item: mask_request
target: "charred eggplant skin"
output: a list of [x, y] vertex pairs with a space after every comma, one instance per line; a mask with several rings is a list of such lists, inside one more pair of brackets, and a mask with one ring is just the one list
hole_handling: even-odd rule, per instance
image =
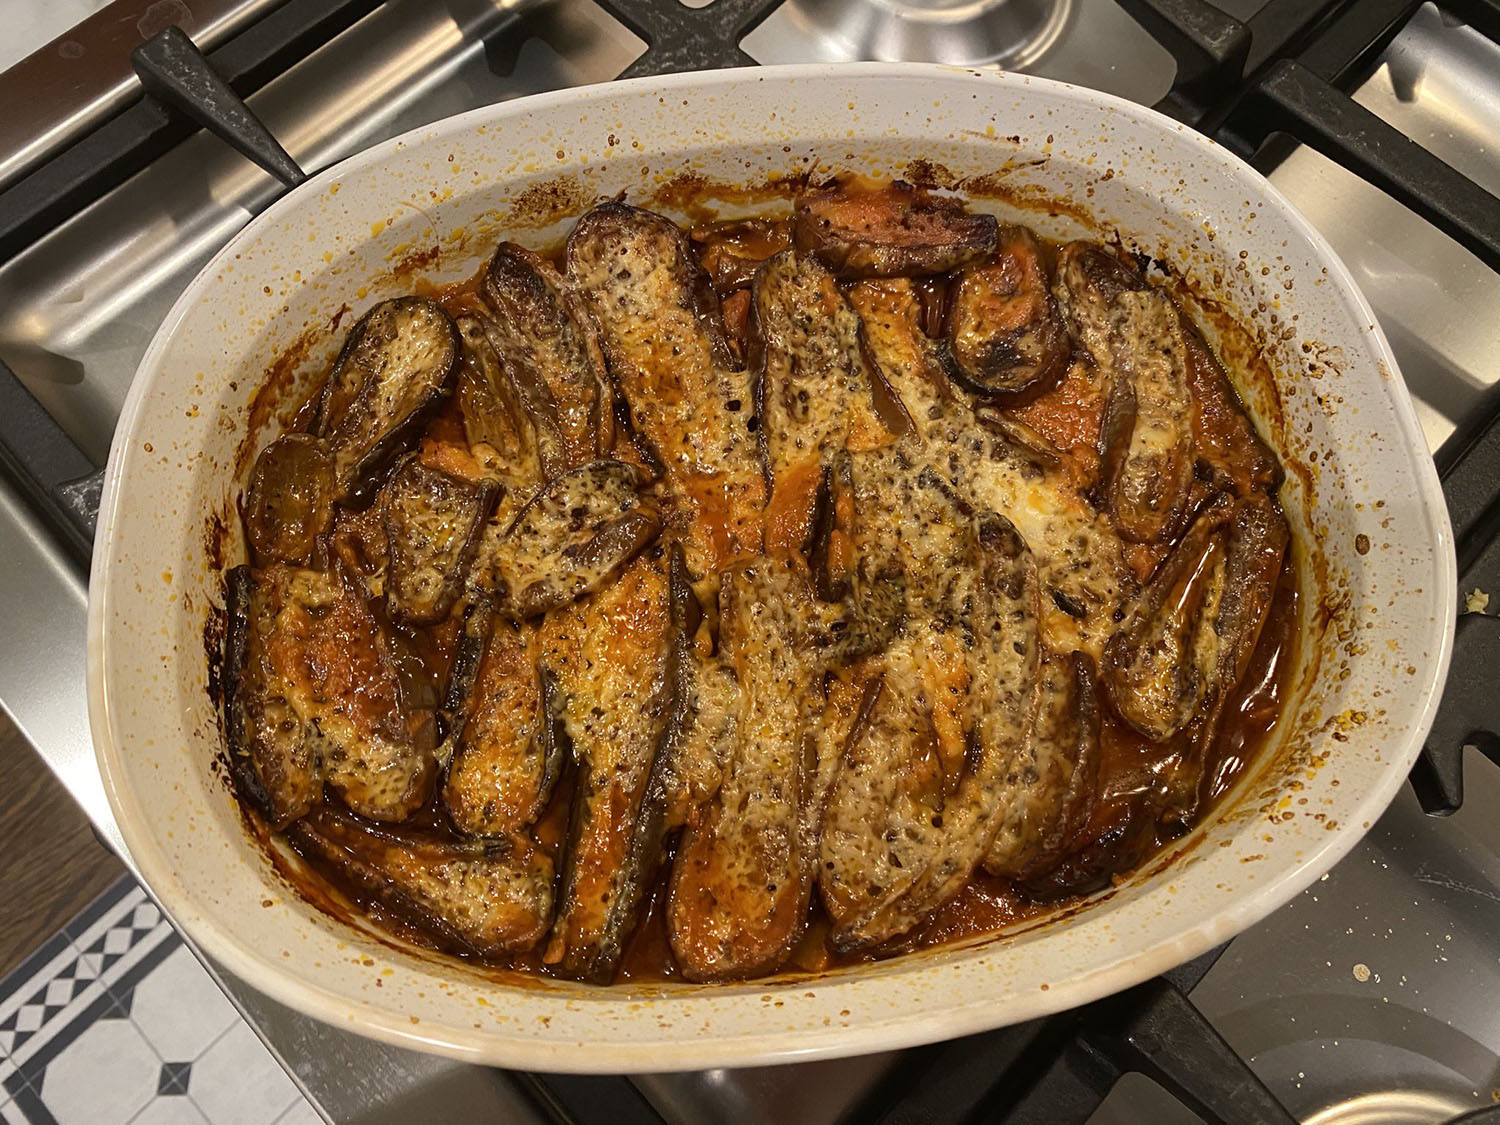
[[317, 415], [316, 432], [328, 441], [341, 503], [356, 510], [369, 506], [386, 480], [395, 461], [414, 444], [447, 393], [457, 366], [461, 343], [456, 326], [437, 303], [420, 297], [400, 297], [377, 304], [355, 323], [324, 387]]
[[494, 313], [483, 325], [528, 417], [536, 429], [542, 466], [548, 478], [606, 455], [613, 444], [614, 404], [594, 326], [571, 283], [543, 258], [513, 243], [502, 243], [493, 256], [482, 285], [482, 294]]
[[998, 223], [993, 216], [968, 212], [958, 200], [938, 196], [898, 181], [879, 189], [864, 188], [852, 183], [840, 183], [803, 193], [795, 202], [792, 239], [799, 255], [812, 256], [843, 279], [941, 274], [983, 257], [995, 248]]
[[231, 775], [242, 799], [264, 813], [268, 804], [267, 794], [249, 767], [246, 736], [247, 723], [241, 704], [249, 650], [250, 606], [253, 580], [250, 565], [243, 564], [229, 569], [225, 578], [225, 634], [222, 658], [223, 680], [222, 710]]
[[949, 291], [944, 369], [951, 379], [970, 393], [1007, 405], [1022, 405], [1054, 387], [1065, 373], [1071, 345], [1055, 305], [1040, 248], [1034, 236], [1023, 228], [1007, 227], [1001, 231], [995, 255], [958, 273]]
[[456, 844], [372, 828], [334, 807], [324, 806], [294, 825], [291, 834], [300, 849], [333, 865], [350, 882], [376, 897], [385, 908], [435, 937], [442, 946], [453, 952], [488, 959], [532, 948], [544, 934], [552, 912], [553, 865], [549, 857], [523, 840], [496, 844]]
[[388, 546], [389, 563], [385, 590], [388, 611], [398, 619], [414, 624], [430, 624], [446, 618], [463, 591], [485, 521], [494, 505], [497, 488], [492, 483], [463, 480], [423, 464], [416, 455], [410, 455], [395, 472], [385, 490], [383, 520]]
[[280, 830], [307, 813], [321, 794], [321, 774], [312, 767], [307, 772], [307, 784], [274, 791], [268, 785], [257, 762], [258, 750], [254, 743], [264, 701], [259, 695], [250, 663], [252, 659], [253, 601], [255, 590], [253, 571], [247, 564], [230, 569], [226, 579], [226, 625], [224, 663], [224, 720], [231, 776], [242, 799], [263, 816], [273, 829]]

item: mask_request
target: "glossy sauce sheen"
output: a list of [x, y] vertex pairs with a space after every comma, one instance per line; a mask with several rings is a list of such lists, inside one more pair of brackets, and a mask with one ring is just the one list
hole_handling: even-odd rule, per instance
[[[1222, 797], [1266, 744], [1281, 713], [1287, 681], [1295, 665], [1300, 613], [1296, 571], [1289, 552], [1263, 629], [1244, 676], [1229, 697], [1220, 733], [1208, 749], [1200, 815]], [[815, 890], [805, 930], [780, 972], [815, 973], [916, 948], [965, 941], [1064, 912], [1084, 895], [1028, 893], [1008, 879], [977, 870], [964, 889], [897, 942], [876, 952], [837, 953], [830, 938], [831, 923]], [[363, 915], [402, 940], [473, 961], [473, 953], [416, 924], [317, 854], [294, 844], [302, 863], [280, 865], [305, 898], [336, 916]], [[1096, 441], [1104, 405], [1081, 370], [1069, 369], [1051, 393], [1012, 412], [1066, 455], [1081, 478], [1093, 479], [1100, 470]], [[628, 939], [614, 980], [646, 982], [680, 978], [667, 931], [666, 903], [678, 839], [670, 835], [666, 860], [647, 890], [642, 920]], [[1146, 741], [1101, 705], [1105, 717], [1100, 738], [1099, 791], [1124, 796], [1147, 787], [1178, 750]], [[463, 629], [454, 617], [432, 626], [387, 623], [419, 659], [439, 691], [448, 679]], [[730, 559], [745, 531], [707, 485], [691, 507], [699, 540], [712, 545], [710, 555]], [[738, 253], [763, 258], [785, 247], [785, 232], [753, 229], [717, 248], [721, 261], [705, 261], [717, 286], [737, 294], [744, 291], [733, 284]], [[561, 871], [574, 769], [569, 765], [529, 834]], [[469, 281], [439, 288], [419, 283], [417, 292], [438, 302], [452, 317], [482, 309], [482, 271]], [[402, 836], [457, 841], [436, 788], [426, 806], [398, 827]], [[544, 939], [532, 950], [503, 959], [486, 959], [485, 973], [521, 984], [528, 974], [547, 973]], [[1114, 879], [1167, 848], [1186, 830], [1157, 823], [1111, 874]], [[939, 332], [948, 280], [941, 276], [916, 282], [923, 328], [931, 336]], [[428, 422], [428, 436], [462, 442], [463, 425], [456, 394]], [[1165, 553], [1165, 547], [1132, 547], [1126, 559], [1140, 578], [1150, 574]], [[744, 310], [732, 296], [724, 304], [733, 348], [740, 352]], [[779, 527], [775, 500], [762, 517], [766, 541], [796, 538]], [[617, 435], [614, 456], [638, 464], [640, 458], [624, 437]], [[809, 478], [797, 507], [809, 507], [817, 479]], [[1058, 247], [1043, 243], [1042, 252], [1051, 271]], [[786, 480], [777, 501], [795, 491]], [[340, 518], [357, 523], [361, 516], [343, 512]]]

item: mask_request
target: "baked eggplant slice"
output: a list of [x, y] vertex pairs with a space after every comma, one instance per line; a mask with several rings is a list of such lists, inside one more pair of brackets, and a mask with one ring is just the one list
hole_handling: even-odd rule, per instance
[[1016, 756], [1006, 781], [1014, 795], [983, 863], [986, 871], [1020, 881], [1049, 869], [1080, 843], [1096, 798], [1100, 760], [1100, 715], [1096, 697], [1096, 681], [1089, 658], [1077, 653], [1064, 656], [1046, 655], [1041, 666], [1031, 737], [1024, 751]]
[[[477, 591], [492, 591], [499, 587], [493, 561], [501, 555], [504, 536], [522, 509], [535, 497], [546, 482], [542, 445], [552, 431], [534, 424], [515, 382], [500, 361], [485, 327], [485, 318], [475, 313], [458, 316], [455, 321], [464, 346], [456, 393], [464, 437], [486, 480], [496, 483], [498, 495], [489, 521], [483, 524], [468, 581]], [[555, 465], [563, 460], [555, 435], [548, 459]]]
[[501, 844], [456, 843], [369, 827], [330, 805], [314, 811], [293, 827], [291, 837], [301, 850], [338, 870], [346, 880], [403, 920], [433, 936], [449, 950], [489, 959], [532, 948], [545, 932], [552, 912], [553, 864], [546, 854], [526, 841], [512, 839]]
[[939, 344], [928, 337], [922, 326], [923, 309], [916, 285], [906, 278], [860, 282], [848, 288], [846, 297], [860, 319], [860, 329], [868, 362], [880, 371], [884, 382], [908, 423], [901, 430], [914, 434], [917, 444], [926, 444], [971, 414], [949, 377]]
[[488, 560], [494, 584], [508, 613], [518, 618], [533, 617], [559, 607], [603, 585], [656, 537], [662, 524], [654, 505], [638, 491], [646, 482], [642, 470], [620, 461], [598, 461], [575, 468], [554, 479], [523, 508]]
[[1244, 497], [1256, 492], [1273, 495], [1283, 480], [1283, 471], [1275, 456], [1259, 435], [1222, 367], [1201, 334], [1183, 317], [1183, 332], [1194, 411], [1193, 418], [1194, 439], [1198, 460], [1208, 466], [1213, 487]]
[[691, 238], [698, 248], [698, 257], [718, 293], [725, 294], [750, 286], [761, 262], [791, 247], [791, 222], [784, 220], [756, 219], [741, 219], [710, 224], [693, 228]]
[[976, 512], [929, 470], [888, 482], [876, 475], [869, 486], [883, 491], [891, 509], [882, 525], [895, 531], [862, 542], [862, 555], [873, 559], [884, 549], [897, 557], [881, 569], [898, 571], [906, 602], [903, 629], [879, 658], [880, 682], [869, 707], [854, 726], [822, 818], [819, 879], [824, 905], [833, 923], [831, 940], [836, 950], [880, 949], [906, 933], [962, 889], [990, 848], [1003, 817], [1030, 783], [1014, 764], [1027, 753], [1034, 715], [1040, 655], [1038, 585], [1032, 554], [1011, 522], [994, 512]]
[[802, 635], [804, 613], [817, 604], [804, 580], [786, 565], [769, 562], [721, 576], [718, 662], [733, 674], [735, 688], [726, 708], [721, 700], [721, 730], [726, 710], [731, 744], [718, 790], [708, 803], [694, 811], [680, 843], [667, 904], [668, 935], [678, 965], [686, 979], [697, 981], [737, 979], [775, 970], [791, 951], [805, 924], [815, 869], [818, 810], [811, 803], [816, 768], [811, 723], [812, 698], [818, 677], [816, 659]]
[[305, 565], [311, 561], [317, 539], [333, 525], [336, 486], [333, 461], [323, 440], [307, 434], [287, 434], [269, 445], [257, 458], [249, 487], [245, 516], [246, 531], [256, 563], [262, 567], [277, 561]]
[[1237, 503], [1228, 533], [1225, 592], [1220, 601], [1213, 628], [1219, 640], [1220, 656], [1217, 686], [1227, 690], [1239, 684], [1245, 674], [1263, 628], [1280, 579], [1291, 536], [1286, 518], [1270, 499], [1254, 494]]
[[480, 605], [470, 614], [457, 656], [446, 703], [451, 729], [440, 757], [447, 760], [441, 793], [451, 823], [467, 836], [500, 837], [518, 834], [535, 822], [547, 804], [563, 765], [565, 740], [559, 723], [554, 678], [538, 666], [539, 633], [535, 625], [511, 621]]
[[306, 735], [305, 724], [272, 677], [266, 647], [276, 625], [275, 591], [247, 565], [230, 569], [226, 580], [225, 727], [233, 779], [242, 798], [261, 814], [273, 830], [280, 830], [307, 813], [320, 799], [323, 786], [322, 763]]
[[577, 764], [557, 914], [543, 958], [562, 975], [601, 984], [611, 980], [640, 915], [645, 895], [663, 859], [667, 811], [666, 779], [691, 719], [693, 657], [689, 627], [696, 627], [696, 606], [680, 549], [640, 557], [612, 586], [547, 622], [542, 666], [556, 681], [559, 714]]
[[[398, 637], [380, 625], [351, 578], [277, 564], [263, 571], [249, 572], [249, 596], [235, 599], [246, 607], [245, 645], [237, 674], [230, 723], [232, 756], [246, 763], [267, 798], [257, 802], [274, 823], [285, 824], [307, 810], [310, 790], [325, 779], [359, 815], [382, 821], [401, 821], [425, 802], [435, 773], [435, 701]], [[232, 581], [243, 588], [244, 575]]]
[[503, 367], [479, 316], [467, 313], [454, 319], [462, 342], [462, 359], [457, 380], [457, 397], [465, 439], [476, 457], [505, 489], [506, 495], [524, 501], [544, 480], [536, 428], [526, 411], [518, 389]]
[[385, 586], [386, 604], [391, 616], [412, 624], [429, 624], [445, 619], [463, 591], [479, 542], [480, 534], [494, 504], [497, 486], [488, 482], [467, 480], [430, 467], [415, 455], [410, 455], [393, 475], [384, 492], [382, 508], [389, 560]]
[[340, 503], [355, 508], [367, 507], [383, 485], [395, 460], [413, 445], [446, 393], [457, 364], [460, 340], [452, 320], [435, 302], [415, 296], [384, 301], [367, 312], [351, 331], [324, 388], [318, 410], [316, 432], [328, 441]]
[[[718, 300], [706, 273], [693, 257], [685, 234], [666, 217], [616, 201], [596, 206], [581, 219], [567, 240], [567, 272], [597, 322], [608, 368], [628, 403], [635, 431], [648, 441], [661, 463], [700, 473], [718, 471], [749, 446], [744, 378], [732, 372], [733, 358], [723, 332]], [[741, 410], [730, 411], [729, 402], [741, 402]]]
[[664, 468], [671, 507], [693, 517], [685, 543], [690, 564], [702, 573], [759, 550], [764, 484], [758, 468], [756, 439], [748, 424], [752, 413], [748, 375], [737, 369], [725, 336], [718, 299], [682, 230], [662, 215], [611, 201], [589, 211], [569, 235], [566, 252], [568, 276], [595, 320], [608, 370], [628, 408], [632, 431], [647, 447], [652, 461]]
[[812, 258], [798, 258], [787, 251], [767, 261], [756, 278], [751, 305], [751, 366], [756, 375], [755, 396], [764, 471], [772, 490], [766, 521], [767, 551], [776, 556], [804, 550], [811, 535], [817, 494], [827, 465], [837, 451], [878, 449], [897, 440], [877, 409], [876, 386], [883, 381], [864, 344], [860, 319], [838, 288], [834, 275]]
[[[1108, 886], [1114, 874], [1135, 868], [1154, 846], [1162, 804], [1162, 795], [1155, 787], [1129, 794], [1110, 794], [1099, 801], [1081, 835], [1081, 842], [1075, 844], [1064, 854], [1048, 864], [1040, 864], [1017, 883], [1034, 901], [1044, 902], [1092, 893]], [[1149, 785], [1151, 779], [1141, 778], [1141, 785]]]
[[1159, 542], [1170, 536], [1180, 525], [1192, 479], [1192, 421], [1180, 317], [1167, 295], [1152, 289], [1124, 293], [1116, 300], [1117, 319], [1114, 375], [1106, 401], [1101, 433], [1101, 457], [1107, 507], [1123, 537], [1136, 542]]
[[[723, 660], [697, 659], [693, 665], [694, 675], [691, 685], [690, 720], [671, 757], [664, 760], [666, 772], [663, 781], [666, 804], [666, 826], [669, 831], [695, 822], [717, 792], [734, 749], [738, 720], [739, 685], [732, 666]], [[701, 615], [701, 607], [695, 597], [690, 604], [692, 613]], [[686, 630], [684, 636], [691, 637], [693, 630]]]
[[1041, 249], [1034, 236], [1023, 227], [1007, 226], [1001, 230], [993, 257], [960, 271], [950, 289], [947, 319], [948, 374], [967, 391], [1011, 406], [1031, 400], [1057, 384], [1065, 370], [1071, 344], [1055, 305]]
[[1080, 240], [1065, 244], [1058, 252], [1054, 282], [1054, 296], [1061, 315], [1075, 341], [1093, 360], [1101, 377], [1106, 377], [1112, 368], [1114, 303], [1120, 295], [1145, 288], [1147, 283], [1142, 275], [1103, 244]]
[[549, 478], [607, 455], [613, 444], [613, 401], [594, 328], [572, 285], [545, 259], [509, 241], [498, 247], [482, 283], [482, 292], [494, 315], [482, 324], [536, 431], [543, 470]]
[[1193, 403], [1190, 388], [1188, 347], [1181, 318], [1172, 300], [1100, 244], [1074, 242], [1064, 247], [1058, 258], [1057, 297], [1076, 338], [1088, 351], [1107, 387], [1100, 443], [1105, 505], [1121, 535], [1132, 542], [1155, 543], [1175, 535], [1186, 513], [1194, 463]]
[[1101, 678], [1114, 710], [1144, 737], [1163, 743], [1185, 729], [1196, 716], [1215, 684], [1220, 647], [1214, 624], [1226, 591], [1225, 533], [1236, 505], [1227, 494], [1218, 494], [1201, 511], [1133, 603], [1120, 630], [1106, 646]]
[[997, 222], [993, 216], [970, 213], [958, 199], [937, 196], [898, 180], [876, 190], [847, 181], [801, 194], [795, 202], [792, 238], [798, 254], [813, 256], [842, 279], [940, 274], [982, 258], [996, 248]]
[[1207, 751], [1219, 736], [1229, 699], [1245, 677], [1276, 594], [1290, 540], [1290, 530], [1284, 516], [1272, 501], [1256, 493], [1237, 503], [1226, 532], [1223, 596], [1219, 598], [1212, 629], [1217, 658], [1208, 676], [1209, 702], [1179, 768], [1169, 781], [1166, 815], [1190, 824], [1209, 795], [1214, 779], [1205, 775]]

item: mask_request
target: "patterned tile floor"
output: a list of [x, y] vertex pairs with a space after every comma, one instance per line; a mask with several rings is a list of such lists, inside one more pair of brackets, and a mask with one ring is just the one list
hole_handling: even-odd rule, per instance
[[314, 1125], [322, 1121], [139, 886], [127, 877], [114, 885], [0, 983], [0, 1120], [38, 1125]]

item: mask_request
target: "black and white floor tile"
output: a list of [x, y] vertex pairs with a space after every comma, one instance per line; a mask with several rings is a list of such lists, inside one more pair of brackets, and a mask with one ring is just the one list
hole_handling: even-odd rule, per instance
[[0, 984], [0, 1122], [45, 1125], [313, 1125], [322, 1121], [138, 884], [125, 877], [44, 944]]

